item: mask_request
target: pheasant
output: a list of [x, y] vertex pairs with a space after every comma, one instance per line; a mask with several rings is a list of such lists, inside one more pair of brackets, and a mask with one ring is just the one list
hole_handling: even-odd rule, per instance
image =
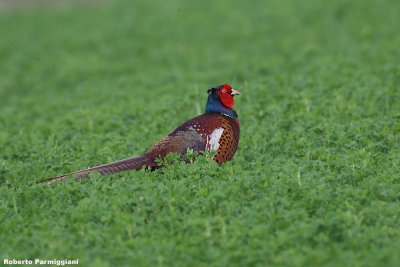
[[166, 136], [152, 146], [148, 152], [142, 155], [102, 165], [97, 166], [67, 174], [47, 179], [42, 181], [48, 184], [52, 184], [73, 176], [79, 179], [87, 177], [91, 172], [98, 172], [103, 175], [129, 170], [138, 170], [144, 167], [155, 169], [161, 167], [157, 163], [157, 158], [163, 158], [169, 153], [175, 153], [183, 156], [187, 153], [188, 149], [199, 152], [206, 151], [217, 151], [213, 158], [219, 165], [232, 159], [238, 146], [240, 133], [240, 127], [238, 117], [236, 111], [231, 108], [234, 106], [234, 95], [240, 95], [239, 91], [233, 90], [231, 86], [227, 84], [222, 85], [213, 87], [208, 90], [208, 98], [206, 106], [205, 113], [189, 120], [178, 127]]

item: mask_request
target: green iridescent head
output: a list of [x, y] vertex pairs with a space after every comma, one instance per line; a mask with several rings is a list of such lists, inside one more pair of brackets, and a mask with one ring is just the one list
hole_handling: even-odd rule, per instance
[[229, 84], [224, 84], [219, 86], [216, 86], [208, 90], [208, 94], [209, 94], [206, 106], [205, 113], [218, 113], [223, 114], [232, 118], [238, 118], [237, 114], [232, 108], [234, 105], [234, 95], [240, 95], [240, 91], [234, 90]]

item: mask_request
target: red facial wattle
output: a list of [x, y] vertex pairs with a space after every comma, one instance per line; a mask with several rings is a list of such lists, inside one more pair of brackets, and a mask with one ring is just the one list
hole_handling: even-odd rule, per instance
[[228, 108], [232, 108], [234, 105], [234, 99], [232, 95], [228, 93], [222, 93], [224, 94], [220, 94], [220, 98], [221, 102], [224, 106]]
[[228, 108], [232, 108], [234, 105], [234, 99], [232, 95], [231, 96], [232, 91], [232, 87], [230, 85], [226, 84], [225, 84], [221, 86], [217, 93], [220, 97], [221, 102], [224, 106]]

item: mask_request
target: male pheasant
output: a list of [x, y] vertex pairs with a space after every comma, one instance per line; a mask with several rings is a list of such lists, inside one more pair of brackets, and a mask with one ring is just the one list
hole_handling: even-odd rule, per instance
[[193, 118], [178, 127], [165, 137], [151, 147], [148, 153], [143, 155], [126, 159], [119, 161], [98, 166], [44, 180], [48, 185], [66, 179], [70, 176], [74, 176], [77, 178], [84, 178], [93, 172], [98, 172], [103, 175], [129, 170], [138, 170], [144, 167], [148, 167], [154, 169], [160, 167], [156, 162], [156, 159], [165, 157], [168, 153], [175, 153], [183, 155], [190, 149], [194, 151], [217, 151], [213, 159], [219, 164], [223, 163], [232, 159], [236, 151], [239, 142], [240, 130], [239, 122], [237, 114], [232, 108], [234, 104], [233, 96], [241, 93], [232, 89], [230, 85], [224, 84], [225, 85], [216, 86], [208, 90], [208, 98], [204, 114]]

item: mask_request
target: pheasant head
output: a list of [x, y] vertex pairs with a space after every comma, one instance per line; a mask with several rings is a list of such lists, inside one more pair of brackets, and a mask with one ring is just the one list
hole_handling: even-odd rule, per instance
[[232, 118], [237, 118], [237, 114], [232, 108], [234, 105], [234, 95], [240, 95], [240, 91], [234, 90], [229, 84], [224, 84], [219, 86], [216, 86], [208, 90], [208, 94], [209, 94], [207, 102], [206, 107], [205, 113], [217, 113], [222, 114], [228, 116]]

